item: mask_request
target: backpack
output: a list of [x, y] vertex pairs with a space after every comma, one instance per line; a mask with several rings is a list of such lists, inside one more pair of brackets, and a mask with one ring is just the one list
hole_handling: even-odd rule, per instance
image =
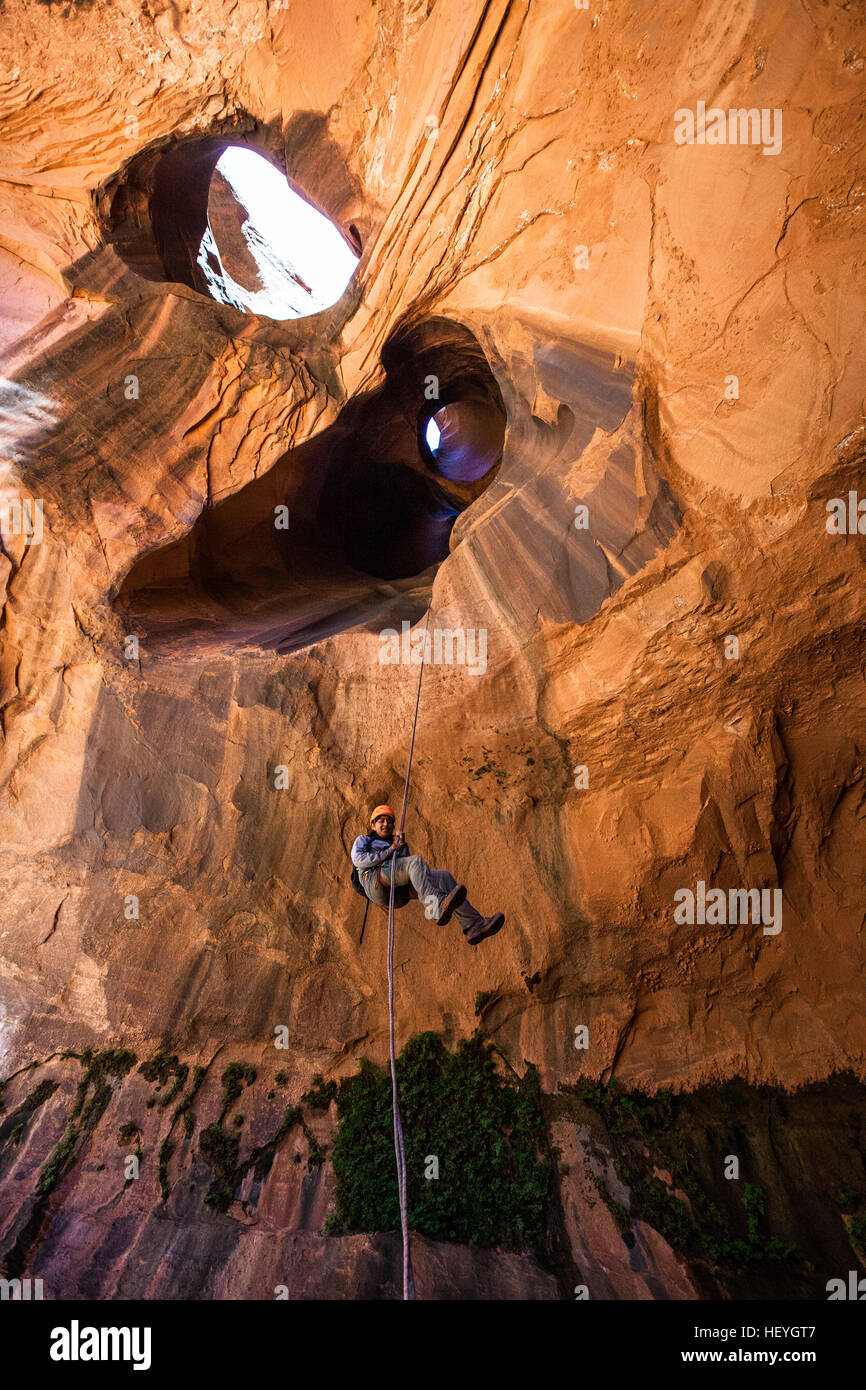
[[[353, 865], [350, 879], [353, 889], [369, 903], [367, 895], [360, 878], [358, 869]], [[406, 887], [396, 887], [395, 892], [395, 906], [404, 906], [409, 901], [410, 893]], [[368, 845], [370, 840], [379, 838], [373, 835], [367, 835], [366, 840]], [[406, 852], [405, 847], [398, 854], [398, 858]]]

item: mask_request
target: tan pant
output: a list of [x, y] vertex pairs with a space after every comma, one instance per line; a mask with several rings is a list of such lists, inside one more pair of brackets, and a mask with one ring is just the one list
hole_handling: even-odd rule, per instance
[[[425, 907], [425, 915], [433, 920], [438, 920], [441, 902], [453, 888], [457, 886], [457, 882], [448, 871], [432, 869], [421, 855], [409, 855], [396, 859], [395, 884], [398, 888], [408, 886]], [[389, 887], [379, 882], [377, 869], [360, 873], [368, 897], [374, 904], [387, 909], [389, 901]], [[454, 913], [465, 934], [484, 919], [467, 900]], [[389, 872], [391, 867], [387, 865], [380, 870], [385, 884], [390, 884]]]

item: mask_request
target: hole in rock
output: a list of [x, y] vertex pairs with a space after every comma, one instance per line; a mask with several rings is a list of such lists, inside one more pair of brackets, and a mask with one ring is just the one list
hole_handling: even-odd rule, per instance
[[209, 188], [206, 226], [196, 259], [213, 298], [242, 310], [281, 320], [315, 314], [333, 306], [342, 296], [358, 264], [358, 257], [351, 251], [332, 222], [295, 192], [281, 173], [269, 161], [252, 150], [234, 146], [225, 150], [215, 165]]
[[[383, 347], [384, 384], [347, 402], [335, 424], [285, 454], [269, 472], [203, 512], [186, 537], [143, 556], [128, 573], [114, 604], [153, 652], [183, 655], [249, 646], [288, 652], [360, 623], [423, 612], [436, 567], [448, 556], [453, 522], [491, 485], [501, 462], [507, 416], [499, 388], [475, 336], [461, 325], [438, 317], [402, 328]], [[450, 404], [437, 456], [418, 432], [425, 430], [438, 401], [425, 398], [432, 377], [438, 384], [439, 400], [468, 406], [458, 411]], [[279, 508], [288, 527], [274, 524]]]
[[251, 143], [262, 136], [211, 136], [144, 152], [106, 187], [101, 204], [107, 235], [124, 261], [138, 274], [152, 281], [180, 282], [238, 310], [283, 321], [323, 313], [341, 301], [359, 264], [363, 239], [355, 221], [346, 226], [341, 217], [358, 206], [336, 151], [321, 143], [307, 123], [290, 151], [292, 166], [336, 220], [319, 209], [284, 172], [282, 151], [275, 149], [273, 161]]
[[486, 475], [501, 457], [504, 439], [504, 422], [501, 414], [490, 401], [480, 398], [467, 400], [457, 399], [426, 415], [423, 430], [423, 441], [432, 466], [444, 477], [463, 482], [472, 482]]

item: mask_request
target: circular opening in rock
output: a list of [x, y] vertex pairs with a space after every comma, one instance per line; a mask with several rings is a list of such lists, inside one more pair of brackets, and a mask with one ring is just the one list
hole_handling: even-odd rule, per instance
[[[501, 461], [507, 418], [503, 397], [478, 340], [464, 325], [436, 315], [401, 324], [382, 347], [383, 381], [346, 402], [337, 420], [300, 443], [293, 443], [269, 471], [205, 508], [185, 536], [141, 555], [121, 583], [115, 601], [126, 628], [145, 635], [150, 653], [186, 655], [255, 646], [285, 652], [297, 650], [389, 611], [423, 613], [435, 568], [451, 554], [454, 522], [493, 484]], [[439, 396], [430, 401], [426, 393], [435, 381]]]
[[208, 192], [207, 223], [199, 248], [197, 262], [213, 299], [247, 312], [281, 320], [308, 316], [332, 307], [342, 296], [359, 262], [334, 224], [292, 189], [284, 175], [264, 157], [247, 148], [231, 146], [223, 151], [213, 171]]
[[458, 399], [439, 408], [425, 417], [421, 431], [428, 461], [441, 476], [457, 482], [474, 482], [482, 478], [501, 461], [504, 443], [505, 427], [504, 413], [489, 401], [482, 399]]

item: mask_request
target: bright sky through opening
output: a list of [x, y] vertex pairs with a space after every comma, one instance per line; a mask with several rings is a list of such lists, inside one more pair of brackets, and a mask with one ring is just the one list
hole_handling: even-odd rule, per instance
[[[331, 221], [294, 192], [283, 175], [265, 158], [246, 148], [228, 147], [215, 165], [249, 215], [242, 229], [249, 250], [255, 260], [263, 288], [253, 292], [236, 283], [222, 265], [223, 295], [209, 273], [207, 277], [218, 299], [224, 297], [248, 311], [279, 319], [300, 317], [326, 310], [340, 299], [359, 262]], [[203, 264], [204, 245], [198, 261]]]
[[433, 454], [439, 447], [441, 436], [441, 432], [436, 422], [434, 417], [431, 416], [427, 423], [425, 436], [427, 444]]

